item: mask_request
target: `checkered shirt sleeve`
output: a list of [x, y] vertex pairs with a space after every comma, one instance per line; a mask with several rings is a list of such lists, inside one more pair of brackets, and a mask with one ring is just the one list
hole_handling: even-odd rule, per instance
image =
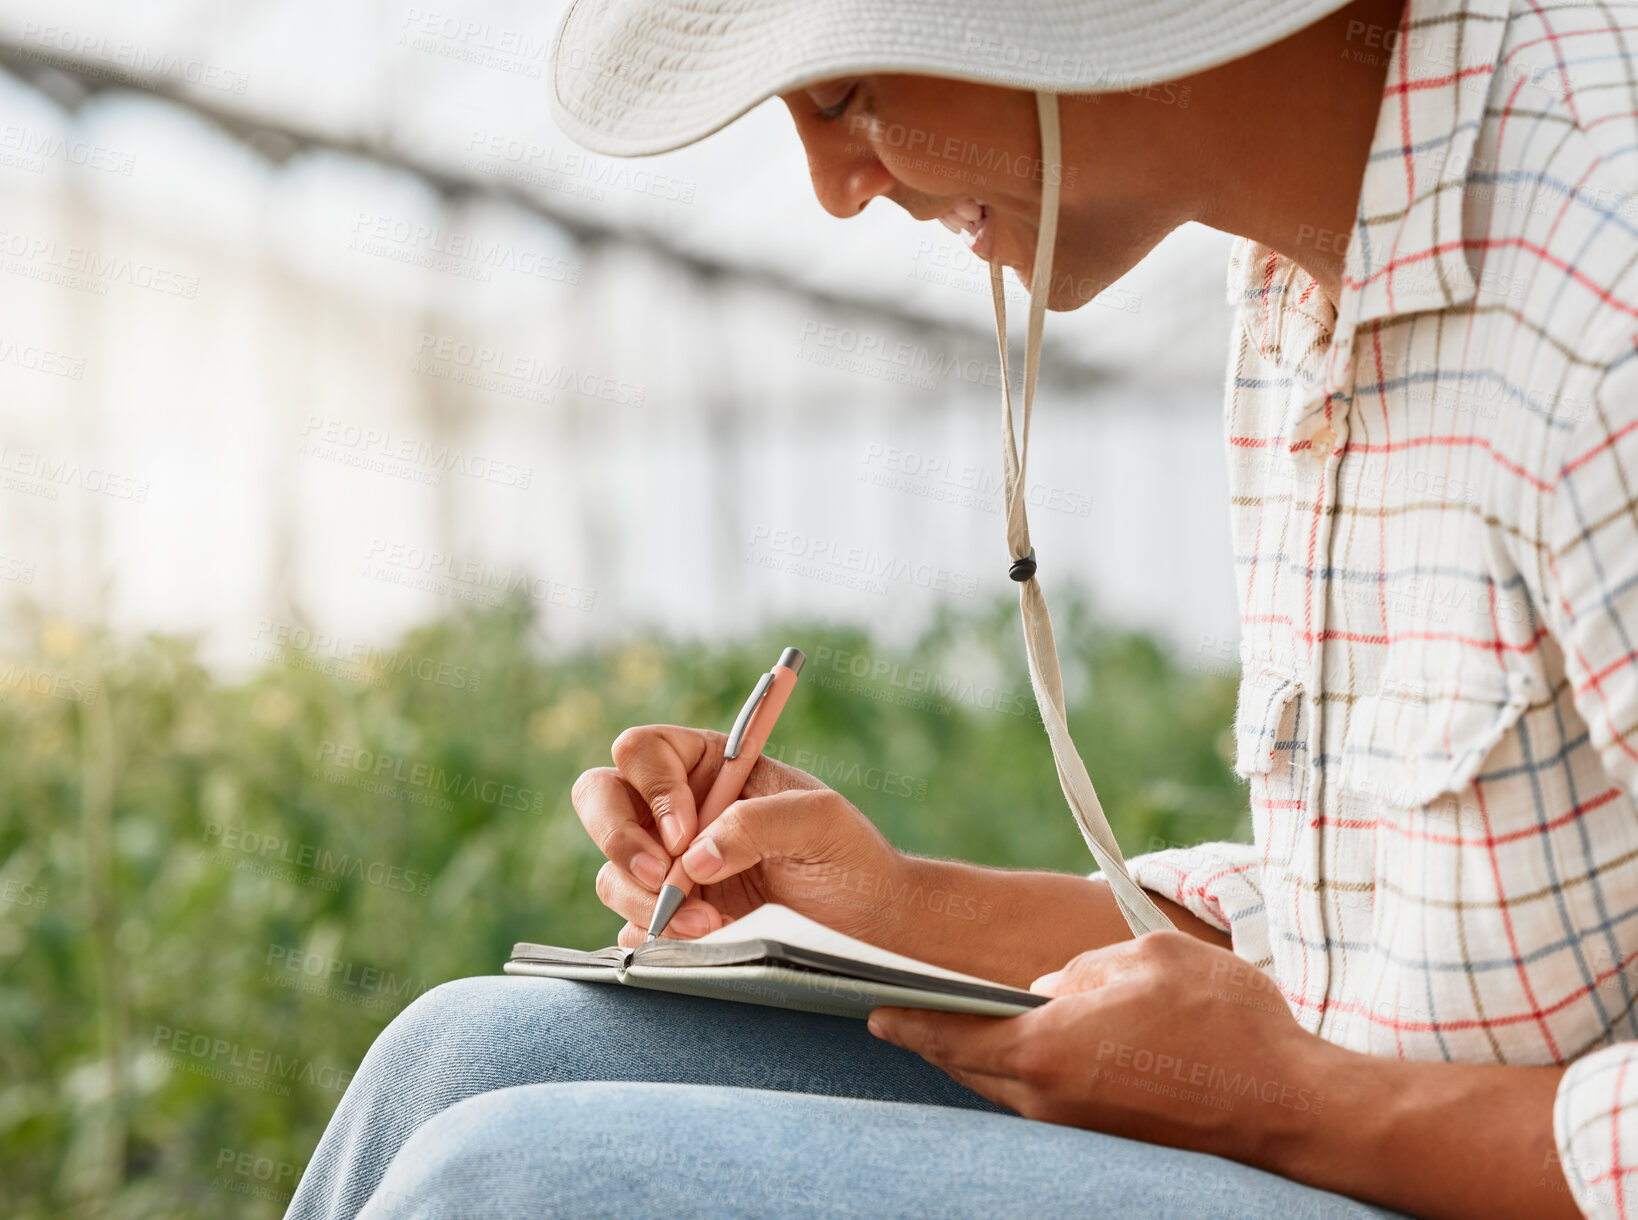
[[1220, 842], [1148, 853], [1128, 861], [1133, 875], [1141, 886], [1180, 905], [1211, 926], [1231, 936], [1233, 952], [1266, 971], [1272, 964], [1261, 879], [1260, 850], [1253, 844]]
[[[1638, 359], [1630, 356], [1610, 367], [1587, 419], [1575, 430], [1549, 502], [1547, 536], [1538, 567], [1545, 618], [1563, 651], [1576, 706], [1608, 774], [1630, 794], [1638, 789], [1638, 490]], [[1588, 1216], [1624, 1220], [1638, 1215], [1638, 1184], [1628, 1180], [1638, 1169], [1638, 1042], [1620, 1041], [1574, 1060], [1561, 1083], [1553, 1115], [1559, 1165], [1581, 1210]], [[1610, 911], [1611, 918], [1632, 919], [1632, 895], [1611, 895], [1621, 909]], [[1611, 970], [1630, 970], [1629, 958], [1608, 964]]]

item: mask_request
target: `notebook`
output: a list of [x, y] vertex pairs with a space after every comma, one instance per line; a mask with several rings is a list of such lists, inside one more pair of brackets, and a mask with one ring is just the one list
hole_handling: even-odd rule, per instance
[[613, 947], [589, 952], [520, 942], [503, 968], [507, 974], [543, 976], [614, 984], [859, 1018], [881, 1005], [912, 1007], [994, 1016], [1014, 1016], [1046, 1002], [1048, 997], [921, 962], [877, 947], [828, 928], [781, 905], [766, 904], [721, 929], [694, 940], [657, 940], [633, 949]]

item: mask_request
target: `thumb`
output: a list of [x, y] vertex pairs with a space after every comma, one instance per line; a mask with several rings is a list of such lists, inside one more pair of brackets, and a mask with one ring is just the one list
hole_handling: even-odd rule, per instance
[[1058, 970], [1039, 977], [1029, 987], [1032, 992], [1055, 997], [1094, 990], [1127, 975], [1131, 968], [1135, 940], [1128, 940], [1081, 953]]
[[689, 877], [698, 884], [718, 883], [766, 860], [799, 853], [810, 858], [823, 850], [833, 831], [843, 824], [845, 799], [830, 789], [792, 789], [761, 797], [740, 799], [729, 806], [697, 836], [680, 861]]

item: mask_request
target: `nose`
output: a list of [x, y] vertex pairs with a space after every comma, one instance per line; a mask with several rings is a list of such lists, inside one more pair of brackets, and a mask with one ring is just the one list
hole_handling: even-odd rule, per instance
[[871, 199], [889, 193], [896, 180], [861, 133], [837, 139], [828, 133], [807, 143], [809, 168], [815, 195], [827, 212], [839, 218], [849, 218], [861, 212]]

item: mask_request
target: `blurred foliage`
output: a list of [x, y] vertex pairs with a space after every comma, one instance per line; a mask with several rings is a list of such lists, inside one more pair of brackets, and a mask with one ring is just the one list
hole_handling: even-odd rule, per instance
[[[600, 856], [581, 832], [567, 795], [580, 770], [608, 763], [610, 742], [628, 724], [667, 722], [726, 727], [755, 678], [788, 642], [802, 645], [811, 661], [768, 750], [829, 780], [909, 852], [1086, 872], [1092, 865], [1060, 793], [1030, 692], [1013, 603], [943, 617], [908, 649], [883, 649], [861, 630], [795, 623], [731, 645], [638, 638], [586, 653], [554, 656], [524, 606], [451, 616], [371, 655], [273, 646], [255, 676], [231, 685], [212, 679], [186, 640], [117, 641], [52, 620], [36, 623], [36, 652], [0, 666], [0, 1215], [11, 1217], [278, 1217], [355, 1065], [391, 1016], [422, 991], [452, 977], [497, 971], [515, 939], [591, 947], [610, 943], [620, 923], [592, 894]], [[1234, 681], [1181, 667], [1146, 637], [1103, 628], [1085, 607], [1065, 602], [1056, 615], [1074, 731], [1127, 851], [1245, 834], [1244, 795], [1224, 760]]]

